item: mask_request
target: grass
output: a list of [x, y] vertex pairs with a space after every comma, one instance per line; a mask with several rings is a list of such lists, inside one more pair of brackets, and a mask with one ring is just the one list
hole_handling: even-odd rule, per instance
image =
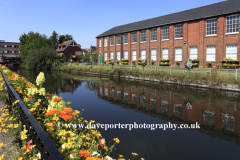
[[235, 70], [218, 70], [212, 69], [211, 72], [211, 77], [209, 73], [211, 69], [205, 68], [195, 68], [190, 70], [190, 76], [188, 76], [188, 70], [184, 68], [176, 67], [178, 68], [172, 67], [172, 72], [170, 72], [170, 67], [161, 67], [157, 66], [157, 70], [155, 73], [155, 67], [147, 66], [144, 67], [144, 73], [143, 71], [143, 67], [141, 66], [137, 66], [132, 69], [134, 70], [131, 70], [131, 66], [129, 65], [92, 65], [92, 69], [90, 65], [85, 65], [69, 64], [62, 67], [61, 70], [66, 70], [73, 69], [77, 71], [91, 71], [99, 73], [101, 75], [106, 75], [110, 76], [117, 75], [119, 76], [124, 75], [147, 76], [159, 78], [162, 81], [164, 81], [164, 78], [172, 78], [176, 80], [180, 80], [180, 83], [188, 82], [193, 81], [211, 81], [213, 85], [224, 84], [235, 84], [240, 86], [240, 79], [236, 80], [235, 77]]

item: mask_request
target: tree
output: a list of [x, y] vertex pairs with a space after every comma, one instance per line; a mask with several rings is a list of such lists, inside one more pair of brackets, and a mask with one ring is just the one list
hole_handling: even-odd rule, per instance
[[59, 38], [57, 32], [55, 31], [54, 30], [51, 37], [50, 35], [50, 40], [55, 49], [57, 49], [57, 46]]
[[67, 41], [71, 39], [69, 38], [73, 36], [71, 35], [65, 34], [67, 35], [60, 35], [59, 38], [58, 43], [64, 43], [62, 42]]
[[48, 39], [46, 35], [42, 35], [37, 32], [36, 33], [32, 32], [27, 33], [29, 34], [24, 34], [20, 36], [19, 41], [20, 39], [20, 57], [23, 63], [22, 62], [22, 67], [28, 69], [43, 69], [41, 70], [51, 69], [54, 67], [59, 67], [60, 63], [60, 61], [57, 57], [57, 53], [55, 47], [57, 34], [54, 30], [53, 33], [51, 37], [49, 38]]

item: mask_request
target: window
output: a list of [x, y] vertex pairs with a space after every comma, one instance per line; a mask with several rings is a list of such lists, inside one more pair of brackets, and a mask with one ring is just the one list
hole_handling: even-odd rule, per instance
[[121, 44], [120, 35], [117, 35], [116, 41], [118, 46], [119, 45]]
[[107, 47], [107, 37], [104, 37], [104, 47]]
[[215, 61], [215, 57], [216, 47], [214, 46], [207, 46], [206, 57], [206, 61]]
[[104, 52], [104, 60], [107, 61], [107, 52]]
[[128, 34], [126, 34], [128, 33], [124, 34], [124, 44], [128, 44]]
[[156, 29], [151, 29], [151, 41], [156, 41], [157, 39], [157, 29], [155, 28]]
[[235, 59], [236, 61], [237, 57], [237, 45], [227, 45], [226, 48], [226, 58], [228, 58]]
[[117, 60], [121, 60], [120, 53], [120, 51], [117, 51]]
[[162, 40], [168, 40], [169, 38], [169, 27], [167, 26], [168, 27], [163, 27], [162, 30]]
[[144, 31], [141, 31], [141, 42], [146, 42], [146, 30], [142, 30]]
[[181, 47], [177, 47], [176, 49], [175, 47], [175, 61], [182, 61], [182, 48]]
[[226, 33], [238, 33], [239, 31], [239, 15], [234, 15], [226, 17]]
[[176, 40], [178, 38], [183, 38], [183, 25], [181, 24], [177, 25], [175, 27], [175, 36]]
[[151, 49], [151, 60], [157, 61], [156, 60], [156, 49]]
[[136, 60], [136, 50], [132, 50], [132, 60]]
[[127, 59], [128, 59], [128, 51], [126, 49], [124, 52], [124, 58]]
[[146, 59], [146, 51], [147, 50], [143, 49], [141, 51], [141, 59]]
[[113, 59], [113, 51], [111, 51], [110, 54], [110, 59]]
[[207, 20], [206, 23], [206, 35], [217, 35], [217, 19], [209, 19], [211, 20]]
[[135, 31], [134, 33], [133, 31], [132, 36], [132, 43], [136, 43], [137, 41], [137, 37], [135, 36], [137, 36]]
[[197, 47], [195, 46], [191, 47], [190, 48], [190, 59], [197, 59]]
[[113, 36], [110, 36], [110, 46], [113, 46]]
[[163, 48], [162, 51], [162, 57], [163, 59], [167, 59], [168, 57], [168, 48]]

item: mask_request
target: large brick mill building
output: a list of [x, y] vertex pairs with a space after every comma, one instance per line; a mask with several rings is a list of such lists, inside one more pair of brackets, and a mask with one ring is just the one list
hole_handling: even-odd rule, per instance
[[200, 7], [179, 12], [158, 17], [131, 23], [115, 27], [97, 36], [97, 47], [99, 54], [99, 60], [105, 60], [109, 59], [120, 60], [123, 58], [129, 60], [128, 64], [131, 64], [131, 60], [137, 60], [140, 58], [146, 58], [148, 65], [152, 59], [157, 66], [159, 63], [159, 59], [164, 59], [169, 58], [171, 66], [175, 66], [175, 61], [179, 61], [181, 67], [184, 66], [184, 63], [188, 58], [193, 59], [199, 59], [199, 67], [206, 66], [207, 62], [212, 62], [212, 66], [220, 65], [223, 58], [240, 59], [240, 43], [239, 24], [240, 2], [239, 0], [228, 0]]

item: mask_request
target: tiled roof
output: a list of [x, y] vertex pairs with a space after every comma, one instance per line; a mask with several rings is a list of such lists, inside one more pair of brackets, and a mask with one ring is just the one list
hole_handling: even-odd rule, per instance
[[[61, 45], [65, 45], [66, 46], [61, 48], [60, 49], [58, 48], [55, 50], [59, 52], [59, 51], [63, 51], [65, 49], [65, 47], [67, 47], [74, 40], [66, 41], [61, 44], [60, 44], [60, 47]], [[59, 45], [59, 44], [58, 45]]]
[[212, 17], [227, 14], [238, 12], [240, 11], [240, 1], [238, 0], [228, 0], [220, 2], [204, 6], [183, 11], [166, 15], [153, 18], [136, 22], [131, 23], [115, 27], [97, 36], [96, 38], [122, 33], [139, 30], [154, 27], [184, 22], [186, 21], [195, 20], [199, 19]]

